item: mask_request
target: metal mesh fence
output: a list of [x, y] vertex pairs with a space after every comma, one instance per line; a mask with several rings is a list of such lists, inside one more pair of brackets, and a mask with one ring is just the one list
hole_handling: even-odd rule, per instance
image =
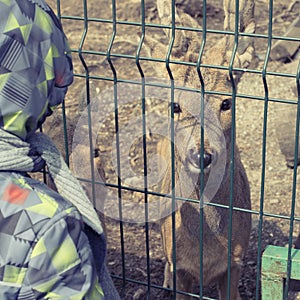
[[[224, 10], [221, 1], [169, 1], [170, 8], [167, 24], [160, 19], [156, 1], [87, 0], [79, 1], [48, 1], [61, 19], [69, 40], [74, 62], [75, 80], [68, 93], [63, 109], [64, 138], [60, 135], [54, 139], [63, 146], [67, 161], [70, 153], [74, 153], [71, 163], [74, 171], [83, 184], [105, 223], [108, 245], [107, 264], [122, 299], [181, 299], [182, 294], [188, 294], [197, 299], [218, 299], [216, 282], [227, 287], [221, 298], [233, 299], [232, 281], [237, 279], [231, 266], [239, 249], [235, 241], [246, 235], [234, 218], [238, 214], [244, 219], [253, 217], [248, 250], [238, 264], [241, 268], [239, 288], [242, 299], [296, 299], [297, 282], [289, 278], [299, 279], [292, 262], [297, 253], [293, 248], [299, 232], [300, 211], [297, 205], [298, 186], [297, 179], [299, 128], [300, 71], [298, 51], [300, 39], [299, 1], [255, 1], [256, 33], [247, 33], [240, 26], [240, 14], [235, 12], [234, 25], [229, 31], [223, 28]], [[186, 105], [191, 98], [198, 107], [188, 107], [189, 112], [200, 124], [197, 136], [199, 173], [191, 188], [186, 182], [186, 177], [178, 175], [178, 136], [187, 144], [186, 136], [196, 134], [188, 130], [182, 137], [178, 133], [178, 117], [178, 96]], [[216, 169], [214, 160], [209, 174], [217, 174], [211, 182], [214, 196], [206, 197], [206, 137], [214, 133], [216, 126], [222, 130], [221, 144], [230, 139], [225, 155], [222, 167]], [[252, 208], [236, 204], [235, 196], [238, 192], [242, 195], [248, 192], [237, 185], [239, 171], [236, 160], [240, 155], [250, 183]], [[284, 248], [283, 259], [286, 263], [283, 270], [272, 276], [272, 255], [262, 274], [262, 256], [268, 244]], [[230, 133], [225, 133], [226, 120], [217, 115], [212, 121], [215, 106], [206, 107], [206, 99], [230, 99]], [[183, 244], [176, 233], [181, 226], [189, 227], [183, 234], [191, 234], [190, 241], [199, 245], [197, 258], [192, 252], [185, 254], [191, 258], [182, 268], [181, 248], [190, 248]], [[247, 37], [254, 43], [256, 54], [247, 67], [236, 64], [237, 56]], [[231, 37], [235, 41], [231, 46], [228, 59], [220, 62], [217, 57], [223, 55], [222, 51], [210, 52], [223, 36]], [[187, 202], [198, 208], [196, 223], [178, 219], [176, 214]], [[163, 244], [161, 238], [161, 203], [167, 203], [170, 226], [172, 230], [165, 233], [164, 239], [172, 242]], [[167, 165], [159, 164], [156, 147], [165, 136], [169, 141]], [[173, 266], [169, 286], [163, 286], [165, 257], [164, 251], [168, 253]], [[216, 199], [227, 174], [229, 179], [226, 203]], [[177, 55], [178, 37], [183, 35], [189, 43], [189, 49], [181, 48], [185, 55]], [[196, 279], [187, 291], [178, 282], [178, 276]], [[222, 220], [216, 225], [206, 210], [218, 211]], [[207, 279], [218, 268], [223, 271], [206, 287]], [[212, 70], [224, 75], [215, 77], [213, 86], [207, 83]], [[220, 88], [225, 77], [230, 86], [228, 90]], [[171, 192], [165, 192], [161, 187], [168, 180]], [[193, 211], [187, 210], [184, 218], [193, 220]], [[244, 1], [235, 0], [232, 6], [237, 10]], [[194, 126], [190, 118], [182, 127]], [[203, 232], [209, 223], [210, 234]], [[283, 248], [275, 248], [275, 257]], [[242, 74], [242, 78], [237, 85], [236, 77]], [[188, 272], [196, 267], [200, 273]], [[178, 186], [187, 192], [178, 193]], [[220, 231], [225, 240], [218, 240]], [[281, 284], [273, 288], [273, 281]], [[262, 278], [268, 283], [261, 286]], [[277, 294], [277, 289], [281, 289], [282, 295]], [[193, 192], [197, 184], [198, 193]], [[209, 248], [215, 242], [215, 249]], [[210, 118], [209, 124], [204, 123]], [[177, 71], [182, 68], [182, 74]]]

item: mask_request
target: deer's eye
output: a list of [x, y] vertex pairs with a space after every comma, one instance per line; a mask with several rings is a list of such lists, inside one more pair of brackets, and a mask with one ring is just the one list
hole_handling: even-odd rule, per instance
[[226, 111], [230, 109], [231, 109], [232, 103], [231, 99], [227, 99], [223, 100], [223, 101], [221, 105], [221, 109], [222, 111]]
[[170, 104], [173, 105], [173, 110], [175, 114], [178, 114], [182, 112], [180, 105], [176, 102], [174, 102]]

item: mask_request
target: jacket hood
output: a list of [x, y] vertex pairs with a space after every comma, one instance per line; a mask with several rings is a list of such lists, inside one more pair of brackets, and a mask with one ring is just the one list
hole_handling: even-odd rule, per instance
[[0, 128], [16, 135], [25, 140], [43, 123], [46, 117], [50, 115], [55, 107], [63, 101], [68, 87], [73, 81], [73, 68], [67, 40], [63, 32], [61, 24], [53, 12], [43, 0], [0, 0]]

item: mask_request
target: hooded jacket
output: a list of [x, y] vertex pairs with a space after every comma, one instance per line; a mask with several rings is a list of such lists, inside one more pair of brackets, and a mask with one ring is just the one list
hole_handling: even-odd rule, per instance
[[[105, 253], [105, 243], [100, 222], [96, 217], [92, 204], [88, 201], [77, 181], [70, 173], [57, 150], [48, 138], [35, 132], [57, 105], [63, 101], [67, 88], [73, 81], [72, 64], [67, 42], [60, 23], [51, 9], [43, 0], [0, 0], [0, 299], [104, 299], [104, 294], [101, 285], [108, 287], [108, 294], [112, 291], [113, 296], [105, 296], [106, 299], [119, 299], [103, 264]], [[46, 164], [49, 169], [50, 175], [54, 177], [60, 194], [53, 191], [44, 184], [29, 177], [26, 172], [40, 171]], [[66, 185], [65, 178], [69, 179]]]

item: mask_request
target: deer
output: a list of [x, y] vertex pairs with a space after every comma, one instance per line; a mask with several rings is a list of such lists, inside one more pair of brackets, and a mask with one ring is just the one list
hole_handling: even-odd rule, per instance
[[[201, 59], [201, 70], [205, 91], [217, 91], [221, 93], [204, 93], [203, 101], [207, 109], [204, 108], [204, 120], [197, 118], [193, 108], [200, 107], [200, 95], [192, 108], [183, 92], [178, 92], [171, 103], [173, 107], [174, 133], [174, 165], [172, 169], [170, 137], [162, 137], [157, 146], [157, 151], [160, 157], [158, 164], [166, 171], [159, 185], [159, 192], [163, 195], [172, 195], [172, 170], [174, 173], [175, 189], [174, 196], [176, 207], [172, 210], [170, 197], [160, 201], [160, 227], [164, 254], [166, 259], [163, 286], [173, 290], [173, 273], [176, 268], [176, 291], [186, 292], [177, 294], [176, 299], [183, 300], [192, 298], [185, 293], [191, 292], [194, 284], [200, 281], [200, 236], [202, 233], [202, 255], [203, 287], [213, 283], [217, 284], [220, 300], [228, 299], [228, 292], [231, 299], [241, 299], [238, 288], [243, 260], [249, 244], [251, 225], [251, 214], [246, 211], [251, 209], [250, 188], [246, 173], [235, 140], [235, 133], [232, 128], [232, 109], [233, 111], [232, 87], [238, 85], [244, 70], [248, 68], [254, 57], [254, 45], [252, 35], [255, 31], [254, 0], [239, 0], [239, 20], [237, 25], [238, 31], [246, 34], [239, 36], [239, 42], [233, 61], [234, 69], [239, 67], [239, 72], [230, 72], [229, 67], [234, 47], [235, 17], [235, 0], [224, 0], [224, 30], [233, 33], [225, 35], [209, 48]], [[197, 61], [199, 54], [199, 44], [194, 47], [193, 42], [198, 42], [194, 32], [177, 29], [170, 59], [187, 62]], [[173, 65], [169, 63], [175, 86], [179, 82], [183, 87], [201, 90], [202, 86], [197, 68], [193, 65], [184, 66], [179, 63]], [[202, 193], [201, 180], [206, 185], [218, 161], [223, 165], [222, 175], [214, 192], [207, 196]], [[162, 24], [171, 25], [171, 0], [157, 0], [157, 11]], [[199, 28], [199, 23], [186, 13], [177, 11], [175, 7], [175, 26], [190, 26]], [[159, 58], [166, 52], [166, 46], [146, 35], [146, 42], [150, 50], [152, 57]], [[187, 182], [192, 182], [188, 197], [199, 201], [194, 202], [180, 201], [180, 197], [186, 197], [184, 186]], [[223, 69], [204, 67], [210, 64], [227, 67]], [[222, 150], [213, 140], [221, 137]], [[158, 72], [168, 75], [165, 64]], [[170, 31], [167, 27], [164, 31], [167, 37], [171, 39]], [[203, 222], [200, 223], [200, 209], [203, 213]], [[214, 131], [218, 131], [217, 136], [210, 139], [210, 134], [214, 135]], [[228, 274], [230, 274], [230, 291], [228, 291]], [[201, 136], [201, 126], [204, 126], [204, 137]], [[208, 201], [200, 206], [200, 199]], [[230, 260], [228, 262], [228, 251], [230, 243]], [[230, 203], [232, 203], [232, 215], [230, 216]], [[227, 236], [231, 228], [231, 239]], [[171, 230], [175, 230], [174, 236]], [[179, 175], [183, 172], [184, 176]]]

